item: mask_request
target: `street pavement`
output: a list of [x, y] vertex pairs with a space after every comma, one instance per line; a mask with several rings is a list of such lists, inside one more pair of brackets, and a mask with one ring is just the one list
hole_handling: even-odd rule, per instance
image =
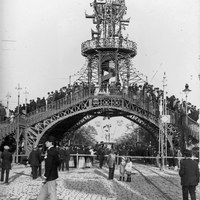
[[[59, 200], [182, 200], [182, 195], [180, 183], [180, 178], [178, 175], [178, 171], [168, 169], [161, 171], [157, 168], [153, 166], [134, 163], [132, 178], [132, 182], [119, 181], [119, 170], [115, 169], [115, 176], [114, 180], [108, 180], [108, 170], [106, 166], [101, 169], [97, 165], [90, 168], [80, 169], [70, 168], [70, 171], [59, 172], [59, 177], [57, 180], [57, 195]], [[0, 200], [33, 200], [37, 199], [37, 196], [43, 183], [41, 178], [33, 180], [31, 176], [31, 168], [20, 165], [14, 165], [10, 173], [9, 185], [7, 185], [0, 181]], [[200, 185], [197, 188], [197, 199], [200, 199]]]

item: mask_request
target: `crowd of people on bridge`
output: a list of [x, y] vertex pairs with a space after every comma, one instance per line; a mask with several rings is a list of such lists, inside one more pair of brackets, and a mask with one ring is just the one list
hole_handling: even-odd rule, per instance
[[[7, 121], [13, 122], [16, 115], [18, 115], [18, 110], [21, 115], [25, 115], [33, 112], [39, 112], [40, 109], [43, 108], [42, 111], [46, 109], [51, 109], [55, 107], [56, 103], [60, 100], [64, 99], [63, 103], [70, 104], [74, 100], [82, 98], [85, 95], [90, 93], [96, 95], [101, 94], [126, 94], [135, 101], [146, 109], [152, 112], [157, 115], [159, 112], [159, 107], [160, 101], [163, 96], [163, 91], [158, 88], [154, 88], [153, 86], [146, 82], [143, 84], [138, 85], [137, 83], [130, 84], [128, 87], [126, 83], [122, 84], [113, 82], [109, 84], [102, 84], [101, 88], [99, 88], [98, 84], [91, 83], [89, 88], [89, 84], [84, 82], [80, 83], [76, 82], [72, 85], [68, 84], [69, 85], [63, 87], [58, 90], [52, 91], [47, 93], [47, 98], [43, 97], [41, 98], [39, 97], [35, 100], [31, 99], [29, 103], [25, 104], [19, 106], [19, 110], [17, 106], [14, 111], [10, 110], [8, 112], [6, 107], [4, 107], [0, 102], [0, 122], [4, 122], [7, 118]], [[199, 109], [195, 106], [188, 102], [186, 106], [186, 101], [180, 100], [173, 95], [166, 98], [166, 102], [167, 108], [178, 113], [186, 113], [186, 108], [187, 106], [187, 113], [190, 118], [196, 122], [198, 121], [199, 117]]]
[[0, 103], [0, 122], [2, 122], [6, 120], [6, 114], [7, 116], [6, 111], [6, 106], [5, 108], [1, 102]]

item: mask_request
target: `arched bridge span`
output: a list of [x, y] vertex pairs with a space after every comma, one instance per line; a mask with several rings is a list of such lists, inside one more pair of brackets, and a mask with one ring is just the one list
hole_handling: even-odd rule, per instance
[[[65, 133], [78, 128], [84, 124], [98, 116], [108, 116], [112, 117], [117, 116], [122, 116], [136, 123], [147, 130], [156, 139], [158, 139], [159, 121], [158, 105], [155, 103], [150, 103], [146, 104], [139, 99], [135, 98], [136, 99], [131, 98], [131, 94], [120, 93], [116, 94], [100, 94], [96, 95], [88, 90], [86, 91], [79, 91], [79, 95], [75, 96], [73, 96], [70, 100], [65, 98], [58, 101], [53, 104], [45, 111], [32, 114], [28, 117], [26, 122], [27, 124], [26, 132], [27, 138], [27, 147], [28, 149], [32, 147], [33, 143], [38, 143], [42, 141], [47, 135], [52, 134], [56, 136], [58, 140], [62, 140], [65, 136]], [[176, 120], [173, 112], [171, 119], [171, 124], [175, 124]]]
[[[47, 135], [53, 134], [58, 140], [62, 140], [65, 136], [66, 132], [71, 132], [91, 120], [98, 116], [108, 116], [112, 117], [117, 116], [122, 116], [136, 123], [147, 130], [157, 140], [160, 126], [159, 111], [159, 107], [158, 102], [146, 101], [146, 97], [139, 95], [136, 96], [129, 91], [123, 92], [123, 90], [110, 93], [95, 93], [95, 90], [90, 88], [83, 88], [75, 93], [52, 103], [47, 106], [28, 114], [21, 124], [21, 130], [20, 134], [24, 134], [26, 137], [26, 147], [27, 153], [31, 150], [34, 143], [39, 144]], [[170, 115], [170, 122], [167, 126], [169, 136], [171, 136], [171, 140], [179, 134], [178, 125], [180, 118], [180, 114], [167, 109], [167, 114]], [[17, 127], [17, 123], [12, 123], [0, 130], [4, 135], [4, 136], [16, 131]], [[194, 124], [191, 124], [193, 136], [197, 139], [198, 131], [198, 126]]]

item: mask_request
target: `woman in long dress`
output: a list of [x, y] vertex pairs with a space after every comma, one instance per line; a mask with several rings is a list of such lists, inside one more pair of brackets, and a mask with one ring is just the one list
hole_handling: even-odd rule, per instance
[[[83, 155], [81, 156], [79, 156], [78, 168], [85, 168], [85, 156]], [[79, 149], [78, 153], [81, 154], [85, 154], [84, 146], [83, 146]]]

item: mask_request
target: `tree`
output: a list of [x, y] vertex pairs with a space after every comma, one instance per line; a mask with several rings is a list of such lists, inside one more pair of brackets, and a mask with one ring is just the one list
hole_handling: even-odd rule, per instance
[[150, 133], [141, 127], [136, 125], [136, 124], [132, 122], [129, 124], [127, 124], [127, 129], [124, 135], [117, 139], [116, 142], [119, 145], [123, 145], [136, 146], [137, 143], [140, 142], [145, 146], [148, 145], [157, 146], [157, 141], [155, 141], [152, 137]]
[[71, 139], [71, 143], [75, 144], [88, 145], [86, 146], [94, 145], [96, 143], [95, 136], [97, 135], [97, 131], [96, 130], [93, 126], [89, 125], [87, 126], [83, 126], [75, 131], [74, 134]]

